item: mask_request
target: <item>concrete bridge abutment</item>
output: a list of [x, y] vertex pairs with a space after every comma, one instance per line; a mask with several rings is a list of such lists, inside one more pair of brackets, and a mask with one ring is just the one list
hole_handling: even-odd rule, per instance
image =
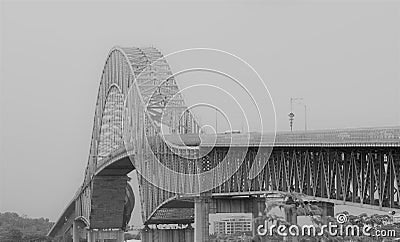
[[93, 178], [92, 189], [91, 207], [90, 222], [90, 229], [101, 229], [120, 228], [122, 229], [125, 225], [123, 224], [124, 210], [125, 198], [127, 183], [129, 179], [126, 175], [122, 176], [97, 176]]

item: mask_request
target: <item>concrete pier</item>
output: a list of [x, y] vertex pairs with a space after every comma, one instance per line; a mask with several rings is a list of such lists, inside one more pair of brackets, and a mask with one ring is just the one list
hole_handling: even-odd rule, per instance
[[195, 241], [194, 236], [194, 229], [189, 225], [187, 228], [183, 229], [152, 229], [147, 226], [142, 230], [142, 242], [193, 242]]
[[195, 229], [194, 234], [195, 232], [195, 241], [198, 242], [204, 242], [208, 240], [209, 232], [209, 215], [210, 211], [209, 206], [209, 202], [207, 197], [203, 197], [201, 196], [200, 198], [196, 198], [194, 204]]

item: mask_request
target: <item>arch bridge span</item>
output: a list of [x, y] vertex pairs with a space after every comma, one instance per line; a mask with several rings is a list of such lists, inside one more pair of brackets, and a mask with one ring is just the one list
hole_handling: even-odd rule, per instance
[[[247, 134], [226, 134], [208, 135], [200, 133], [200, 126], [186, 105], [166, 60], [156, 48], [127, 48], [115, 47], [109, 52], [101, 77], [96, 104], [89, 155], [82, 184], [49, 233], [53, 237], [63, 240], [70, 233], [76, 242], [82, 237], [90, 241], [106, 238], [120, 240], [134, 206], [134, 195], [129, 183], [128, 172], [138, 170], [139, 198], [144, 224], [190, 224], [196, 220], [195, 204], [208, 200], [216, 206], [207, 209], [212, 212], [222, 212], [218, 207], [222, 200], [228, 198], [239, 201], [257, 199], [270, 192], [298, 192], [309, 198], [382, 210], [400, 209], [400, 127], [389, 127], [297, 132], [278, 132], [274, 134], [251, 133]], [[250, 202], [246, 211], [256, 213], [254, 203]], [[164, 129], [168, 129], [168, 135], [161, 135]]]

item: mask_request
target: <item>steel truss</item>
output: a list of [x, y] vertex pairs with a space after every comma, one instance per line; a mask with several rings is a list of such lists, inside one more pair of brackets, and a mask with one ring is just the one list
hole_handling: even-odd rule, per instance
[[[202, 147], [172, 147], [163, 139], [162, 132], [163, 126], [167, 127], [170, 134], [195, 134], [200, 132], [198, 123], [185, 104], [177, 84], [167, 63], [160, 52], [154, 48], [122, 48], [116, 47], [110, 51], [103, 70], [97, 98], [89, 156], [84, 176], [84, 181], [73, 199], [76, 216], [90, 224], [90, 217], [92, 208], [93, 178], [113, 163], [130, 156], [134, 167], [138, 172], [138, 176], [143, 220], [146, 224], [155, 221], [169, 221], [173, 217], [180, 217], [177, 211], [164, 206], [186, 194], [198, 195], [205, 184], [213, 188], [212, 194], [238, 193], [257, 194], [270, 191], [292, 191], [315, 197], [372, 205], [378, 207], [399, 208], [400, 198], [400, 152], [398, 139], [395, 146], [386, 147], [375, 144], [362, 147], [352, 146], [351, 142], [343, 146], [335, 140], [326, 146], [318, 144], [310, 146], [306, 143], [297, 141], [285, 147], [280, 145], [287, 143], [286, 138], [304, 139], [303, 134], [287, 134], [279, 139], [270, 156], [267, 155], [273, 147], [215, 147], [207, 155], [200, 157]], [[266, 165], [261, 167], [253, 180], [249, 178], [251, 168], [255, 162]], [[183, 214], [182, 221], [190, 222], [193, 218], [190, 208], [180, 209]], [[324, 140], [333, 138], [331, 133], [319, 137], [317, 133], [312, 135]], [[194, 175], [206, 173], [212, 174], [206, 179]], [[343, 139], [343, 135], [353, 137], [346, 133], [340, 133], [333, 137]], [[62, 224], [64, 214], [55, 225]], [[63, 214], [71, 210], [67, 208]], [[230, 148], [233, 152], [227, 153]], [[229, 172], [234, 174], [228, 177]]]

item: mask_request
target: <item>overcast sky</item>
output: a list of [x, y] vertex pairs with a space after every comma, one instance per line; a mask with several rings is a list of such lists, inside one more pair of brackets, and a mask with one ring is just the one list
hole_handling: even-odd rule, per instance
[[[93, 123], [93, 116], [100, 77], [106, 56], [112, 46], [155, 46], [165, 54], [191, 47], [207, 47], [225, 50], [243, 58], [256, 69], [268, 87], [275, 105], [278, 130], [288, 130], [289, 97], [304, 97], [308, 107], [308, 129], [360, 127], [400, 125], [400, 8], [399, 2], [371, 1], [367, 3], [359, 1], [325, 1], [319, 2], [293, 1], [243, 1], [193, 2], [187, 3], [182, 1], [120, 2], [112, 1], [100, 3], [74, 1], [62, 3], [38, 2], [32, 3], [1, 1], [1, 39], [0, 160], [0, 212], [13, 211], [33, 217], [47, 217], [54, 221], [69, 201], [83, 180], [83, 175], [87, 160]], [[295, 129], [303, 128], [302, 111], [297, 105]], [[138, 218], [138, 209], [133, 218]]]

